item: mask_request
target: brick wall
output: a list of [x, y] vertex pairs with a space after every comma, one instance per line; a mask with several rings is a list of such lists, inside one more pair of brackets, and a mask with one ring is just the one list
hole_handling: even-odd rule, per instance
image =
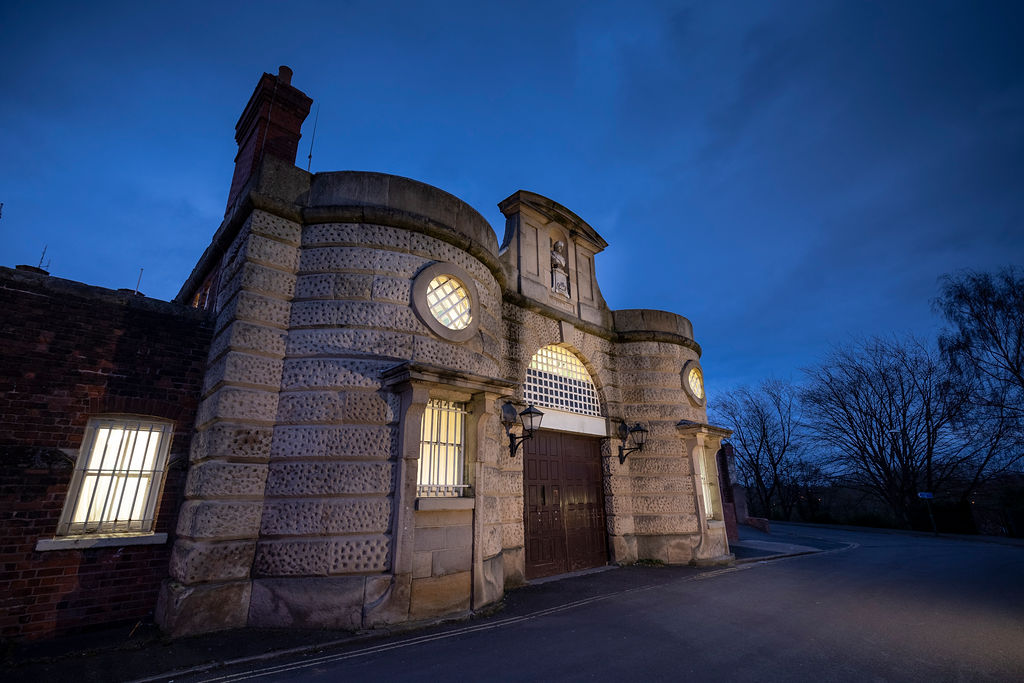
[[[35, 638], [97, 626], [146, 620], [153, 611], [161, 581], [165, 578], [183, 486], [193, 420], [202, 381], [210, 333], [202, 313], [182, 306], [49, 277], [0, 267], [0, 633], [1, 638]], [[174, 421], [174, 433], [169, 456], [172, 462], [159, 503], [155, 532], [169, 534], [168, 542], [157, 545], [130, 545], [78, 550], [35, 551], [36, 541], [54, 537], [85, 426], [90, 416], [114, 413], [153, 416]]]

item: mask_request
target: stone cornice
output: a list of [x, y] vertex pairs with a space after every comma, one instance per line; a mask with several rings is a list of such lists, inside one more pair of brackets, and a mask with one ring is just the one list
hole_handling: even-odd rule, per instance
[[386, 369], [380, 373], [383, 386], [388, 387], [409, 383], [423, 383], [458, 387], [473, 392], [487, 391], [504, 395], [511, 395], [518, 384], [512, 381], [434, 365], [406, 361]]
[[[335, 222], [369, 223], [404, 229], [425, 234], [453, 245], [475, 257], [486, 266], [502, 289], [506, 288], [506, 276], [493, 248], [437, 220], [424, 215], [391, 207], [368, 204], [348, 204], [307, 206], [310, 182], [315, 178], [304, 171], [269, 156], [241, 193], [176, 297], [175, 301], [187, 303], [216, 265], [217, 261], [237, 235], [245, 221], [255, 209], [304, 225]], [[383, 174], [365, 173], [367, 177], [390, 179]], [[419, 183], [415, 184], [439, 192], [444, 192]], [[396, 180], [415, 182], [395, 176]], [[280, 193], [291, 198], [279, 197]]]
[[731, 436], [732, 430], [703, 423], [682, 419], [676, 425], [680, 432], [688, 436], [692, 436], [698, 434], [705, 434], [722, 438], [727, 438]]

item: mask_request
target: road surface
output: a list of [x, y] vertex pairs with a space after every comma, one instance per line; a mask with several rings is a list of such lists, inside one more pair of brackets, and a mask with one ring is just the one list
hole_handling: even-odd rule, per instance
[[567, 603], [529, 612], [529, 594], [510, 593], [507, 611], [438, 630], [356, 644], [318, 653], [232, 667], [194, 680], [355, 681], [432, 681], [447, 680], [528, 681], [685, 681], [867, 681], [1024, 680], [1024, 548], [916, 535], [866, 532], [777, 524], [771, 539], [825, 549], [821, 553], [747, 564], [724, 570], [679, 572], [665, 567], [660, 580], [629, 582], [631, 569], [614, 569], [616, 581], [604, 594], [572, 599], [571, 579], [563, 583]]

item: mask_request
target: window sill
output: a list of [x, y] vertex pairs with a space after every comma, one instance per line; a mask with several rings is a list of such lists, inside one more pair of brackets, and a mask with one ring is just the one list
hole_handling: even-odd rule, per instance
[[470, 510], [475, 508], [475, 498], [457, 497], [420, 497], [416, 499], [415, 510], [424, 511]]
[[725, 526], [725, 522], [721, 520], [707, 520], [707, 525], [709, 529], [724, 528]]
[[148, 534], [116, 535], [118, 534], [81, 536], [47, 539], [39, 539], [35, 547], [35, 551], [44, 551], [65, 550], [142, 545], [154, 545], [167, 543], [167, 533], [150, 533]]

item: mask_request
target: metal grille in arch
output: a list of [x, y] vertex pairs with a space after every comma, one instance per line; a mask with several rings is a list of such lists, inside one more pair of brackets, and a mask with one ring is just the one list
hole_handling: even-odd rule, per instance
[[587, 370], [580, 360], [570, 350], [554, 345], [550, 345], [539, 349], [533, 357], [527, 370], [524, 388], [524, 400], [537, 406], [543, 406], [585, 415], [601, 416], [600, 405], [596, 389]]

